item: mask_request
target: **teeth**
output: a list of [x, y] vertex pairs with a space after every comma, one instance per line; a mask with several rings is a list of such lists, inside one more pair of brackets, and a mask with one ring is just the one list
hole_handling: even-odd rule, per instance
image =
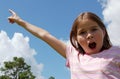
[[96, 43], [94, 42], [92, 43], [91, 44], [90, 42], [89, 47], [92, 49], [96, 47]]

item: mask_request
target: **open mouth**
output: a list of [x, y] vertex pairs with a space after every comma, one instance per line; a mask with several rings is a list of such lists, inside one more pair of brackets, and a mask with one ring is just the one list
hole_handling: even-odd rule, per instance
[[89, 43], [88, 47], [92, 49], [96, 48], [96, 43], [94, 42], [90, 43]]

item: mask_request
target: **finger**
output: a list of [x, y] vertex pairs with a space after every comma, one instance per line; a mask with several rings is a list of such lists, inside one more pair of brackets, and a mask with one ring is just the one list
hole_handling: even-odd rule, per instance
[[13, 10], [9, 9], [9, 11], [12, 15], [16, 15], [16, 14]]

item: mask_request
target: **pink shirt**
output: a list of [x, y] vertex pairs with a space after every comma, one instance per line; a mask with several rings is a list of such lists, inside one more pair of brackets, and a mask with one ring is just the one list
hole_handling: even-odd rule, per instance
[[79, 52], [77, 51], [71, 46], [67, 47], [66, 55], [67, 59], [66, 63], [67, 66], [67, 68], [68, 66], [71, 72], [71, 79], [120, 79], [120, 48], [118, 47], [114, 47], [116, 46], [111, 47], [109, 50], [105, 50], [99, 53], [90, 55], [85, 55], [87, 54], [83, 55], [77, 53]]

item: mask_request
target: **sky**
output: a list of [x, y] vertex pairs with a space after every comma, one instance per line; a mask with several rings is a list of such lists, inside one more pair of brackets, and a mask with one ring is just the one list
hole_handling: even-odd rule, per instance
[[14, 56], [23, 57], [27, 63], [27, 64], [31, 65], [31, 68], [33, 73], [36, 77], [36, 79], [47, 79], [51, 76], [55, 77], [55, 79], [70, 79], [70, 73], [69, 69], [65, 66], [66, 60], [55, 51], [49, 46], [46, 43], [39, 39], [34, 36], [18, 25], [16, 24], [10, 24], [7, 19], [11, 14], [10, 14], [8, 10], [11, 9], [15, 11], [21, 18], [33, 24], [46, 30], [52, 34], [54, 36], [62, 41], [66, 43], [69, 41], [69, 36], [72, 24], [75, 19], [80, 13], [88, 11], [96, 14], [102, 19], [105, 24], [109, 34], [111, 40], [114, 45], [120, 45], [120, 41], [119, 37], [120, 37], [119, 31], [120, 27], [120, 17], [119, 19], [120, 13], [120, 0], [69, 0], [58, 0], [60, 1], [54, 0], [5, 0], [1, 0], [0, 5], [0, 66], [2, 66], [4, 61], [11, 61]]

